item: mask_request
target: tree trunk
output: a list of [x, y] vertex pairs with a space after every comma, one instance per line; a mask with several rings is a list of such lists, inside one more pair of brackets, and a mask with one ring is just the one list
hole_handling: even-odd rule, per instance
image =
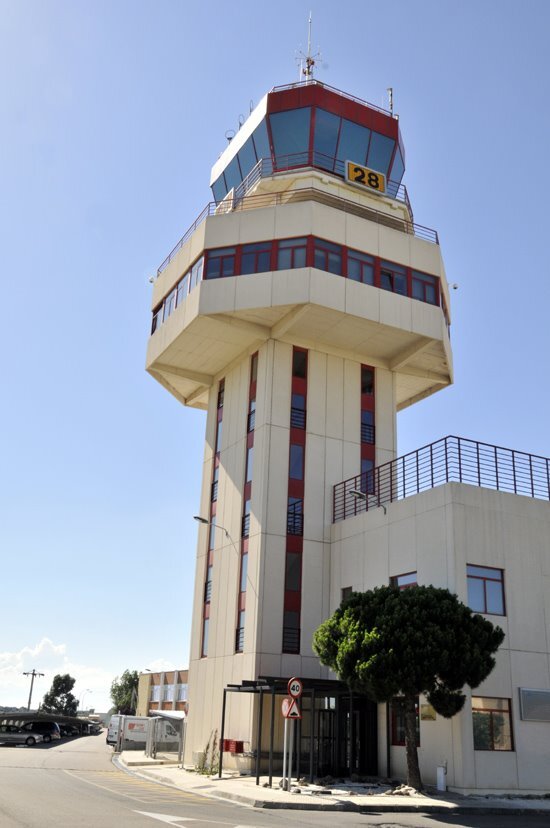
[[405, 731], [406, 739], [407, 775], [407, 784], [418, 790], [422, 790], [422, 784], [418, 760], [417, 745], [416, 714], [416, 696], [406, 696], [404, 702]]

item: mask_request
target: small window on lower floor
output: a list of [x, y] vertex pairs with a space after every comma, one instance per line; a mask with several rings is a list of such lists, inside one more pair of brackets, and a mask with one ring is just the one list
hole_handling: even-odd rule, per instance
[[349, 586], [341, 589], [341, 602], [343, 602], [347, 600], [351, 595], [353, 587]]
[[283, 653], [300, 653], [300, 616], [299, 612], [285, 610], [283, 624], [283, 638], [282, 647]]
[[208, 651], [208, 645], [209, 623], [209, 618], [204, 618], [203, 621], [202, 646], [201, 651], [201, 657], [207, 657]]
[[[404, 746], [406, 743], [406, 736], [404, 702], [403, 697], [394, 697], [391, 702], [391, 744], [394, 746]], [[417, 746], [420, 746], [419, 706], [418, 696], [415, 703], [416, 719], [416, 728]]]
[[244, 646], [244, 638], [245, 616], [245, 611], [241, 610], [238, 615], [238, 619], [237, 623], [235, 643], [235, 652], [243, 652]]
[[504, 586], [504, 574], [502, 569], [467, 564], [468, 606], [476, 612], [487, 614], [505, 615]]
[[390, 577], [390, 586], [403, 590], [413, 586], [417, 586], [417, 571]]
[[511, 706], [510, 699], [504, 698], [478, 697], [472, 697], [472, 709], [474, 744], [474, 749], [481, 751], [514, 751], [511, 720]]

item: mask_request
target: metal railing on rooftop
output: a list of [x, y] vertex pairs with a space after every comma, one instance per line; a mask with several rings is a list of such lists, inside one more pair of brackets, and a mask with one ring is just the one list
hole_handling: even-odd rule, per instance
[[406, 455], [335, 485], [333, 491], [333, 521], [337, 522], [346, 518], [451, 482], [457, 482], [527, 496], [537, 499], [550, 500], [550, 459], [514, 450], [454, 436], [448, 436]]
[[376, 111], [398, 120], [397, 115], [379, 106], [370, 103], [358, 97], [349, 94], [339, 89], [323, 83], [314, 79], [312, 80], [302, 81], [284, 85], [273, 87], [271, 92], [279, 92], [302, 87], [315, 85], [321, 87], [337, 94], [340, 96], [359, 104], [366, 106]]
[[[209, 202], [171, 251], [157, 270], [157, 277], [167, 267], [186, 242], [207, 217], [217, 214], [225, 214], [233, 211], [280, 205], [305, 200], [317, 200], [348, 213], [351, 213], [415, 236], [435, 244], [440, 244], [437, 231], [400, 217], [381, 211], [357, 201], [332, 194], [316, 188], [297, 188], [280, 192], [246, 195], [259, 178], [274, 174], [272, 173], [315, 166], [308, 163], [298, 166], [274, 167], [272, 159], [262, 159], [240, 185], [220, 202]], [[412, 212], [405, 186], [395, 184], [395, 195], [391, 197], [406, 204], [412, 216]], [[286, 163], [292, 157], [286, 156]]]

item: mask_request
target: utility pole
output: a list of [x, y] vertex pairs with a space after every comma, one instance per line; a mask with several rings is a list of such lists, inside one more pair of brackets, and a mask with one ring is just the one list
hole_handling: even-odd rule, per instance
[[34, 681], [35, 677], [40, 677], [45, 675], [37, 671], [33, 668], [32, 672], [24, 672], [23, 675], [27, 676], [31, 676], [31, 683], [27, 710], [31, 710], [31, 704], [32, 696]]

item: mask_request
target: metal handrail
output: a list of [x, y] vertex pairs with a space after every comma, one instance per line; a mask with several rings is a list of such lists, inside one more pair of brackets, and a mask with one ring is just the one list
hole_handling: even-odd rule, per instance
[[[440, 244], [437, 231], [406, 219], [397, 217], [358, 202], [335, 195], [324, 194], [330, 203], [344, 212], [354, 213], [377, 223], [386, 225], [435, 244]], [[225, 212], [274, 206], [300, 200], [314, 199], [314, 194], [318, 196], [324, 192], [312, 187], [300, 189], [290, 190], [281, 192], [239, 196], [235, 193]], [[209, 202], [178, 242], [159, 267], [157, 271], [157, 277], [164, 270], [194, 232], [207, 217], [215, 215], [221, 203]]]
[[451, 482], [458, 482], [499, 491], [508, 492], [537, 499], [550, 500], [550, 459], [540, 456], [450, 435], [387, 463], [335, 485], [333, 491], [333, 518], [334, 522]]
[[368, 102], [358, 97], [354, 96], [339, 89], [323, 83], [314, 79], [312, 80], [304, 81], [273, 87], [270, 92], [279, 92], [302, 87], [315, 85], [321, 87], [337, 94], [340, 96], [359, 104], [366, 106], [378, 112], [391, 117], [397, 120], [397, 116], [388, 110]]

